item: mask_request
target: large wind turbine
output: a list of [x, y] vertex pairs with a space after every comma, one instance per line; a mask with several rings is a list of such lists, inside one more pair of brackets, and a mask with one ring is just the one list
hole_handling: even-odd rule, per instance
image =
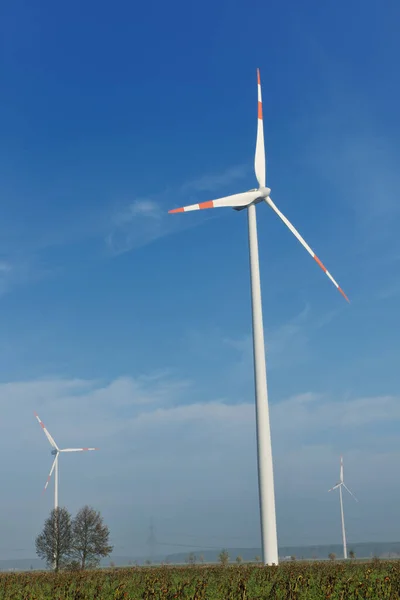
[[255, 173], [259, 187], [246, 192], [236, 194], [218, 199], [176, 209], [169, 211], [171, 213], [185, 212], [195, 210], [222, 207], [230, 207], [236, 210], [248, 209], [248, 223], [252, 309], [253, 341], [256, 407], [258, 466], [259, 496], [263, 560], [265, 564], [278, 564], [278, 554], [272, 453], [270, 431], [264, 339], [261, 294], [256, 217], [256, 204], [265, 201], [280, 218], [322, 269], [348, 302], [347, 297], [319, 259], [298, 232], [272, 201], [270, 194], [271, 190], [266, 185], [266, 166], [263, 125], [261, 87], [259, 70], [257, 70], [258, 88], [258, 120], [255, 159]]
[[98, 450], [98, 448], [74, 448], [60, 449], [57, 445], [50, 433], [48, 431], [36, 412], [35, 411], [35, 416], [43, 430], [52, 448], [51, 454], [55, 457], [48, 477], [43, 491], [46, 490], [50, 481], [54, 469], [55, 473], [54, 481], [55, 491], [54, 508], [57, 509], [58, 507], [58, 466], [59, 454], [63, 452], [74, 452], [91, 451]]
[[354, 500], [358, 502], [357, 498], [355, 496], [349, 489], [344, 482], [343, 471], [343, 458], [341, 455], [340, 460], [340, 479], [338, 483], [329, 490], [329, 492], [339, 488], [340, 503], [341, 517], [342, 533], [343, 543], [343, 551], [344, 559], [347, 559], [347, 547], [344, 517], [343, 503], [342, 492], [343, 486], [348, 492], [354, 499]]

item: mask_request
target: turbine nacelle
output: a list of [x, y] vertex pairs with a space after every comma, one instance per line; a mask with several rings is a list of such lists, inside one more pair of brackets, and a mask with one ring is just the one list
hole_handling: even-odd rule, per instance
[[[242, 194], [243, 198], [246, 202], [237, 206], [228, 204], [227, 206], [231, 206], [235, 211], [241, 211], [247, 208], [252, 204], [256, 205], [263, 201], [269, 202], [269, 196], [271, 189], [267, 187], [260, 187], [258, 188], [254, 188]], [[257, 193], [254, 198], [245, 196], [253, 194], [253, 192]]]

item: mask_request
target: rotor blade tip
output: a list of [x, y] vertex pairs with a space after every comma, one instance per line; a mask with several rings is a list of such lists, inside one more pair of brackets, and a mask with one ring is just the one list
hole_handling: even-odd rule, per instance
[[348, 303], [350, 304], [349, 298], [347, 296], [341, 288], [339, 287], [338, 289], [339, 291]]
[[184, 212], [184, 209], [182, 208], [176, 208], [178, 209], [173, 209], [168, 211], [169, 214], [180, 213], [180, 212]]
[[257, 69], [257, 81], [259, 85], [260, 83], [260, 71], [258, 67]]

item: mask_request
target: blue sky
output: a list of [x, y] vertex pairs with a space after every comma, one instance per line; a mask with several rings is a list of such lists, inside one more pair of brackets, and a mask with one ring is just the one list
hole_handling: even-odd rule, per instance
[[18, 0], [7, 6], [1, 23], [0, 184], [2, 215], [0, 226], [0, 380], [2, 479], [8, 483], [0, 505], [10, 519], [0, 524], [0, 557], [34, 555], [33, 539], [51, 507], [53, 488], [40, 495], [51, 461], [47, 443], [32, 415], [35, 409], [60, 445], [100, 445], [99, 454], [62, 457], [59, 500], [73, 511], [86, 502], [102, 510], [111, 528], [117, 554], [142, 552], [151, 514], [166, 553], [191, 539], [200, 545], [254, 545], [259, 543], [246, 213], [224, 210], [169, 216], [168, 209], [255, 187], [253, 164], [256, 128], [256, 67], [261, 68], [268, 181], [274, 202], [295, 225], [349, 296], [349, 306], [277, 217], [265, 206], [258, 206], [259, 241], [276, 485], [279, 542], [288, 545], [340, 541], [338, 499], [325, 493], [338, 477], [339, 454], [344, 452], [347, 483], [360, 499], [359, 505], [345, 504], [350, 540], [400, 540], [396, 507], [400, 499], [400, 487], [393, 477], [399, 458], [400, 385], [398, 371], [400, 267], [399, 151], [398, 4], [374, 1], [325, 4], [315, 1], [264, 2], [139, 4], [80, 0], [61, 6], [38, 0], [34, 5]]

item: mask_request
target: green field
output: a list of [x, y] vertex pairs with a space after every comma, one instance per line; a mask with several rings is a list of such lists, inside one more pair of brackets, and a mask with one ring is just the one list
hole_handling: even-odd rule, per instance
[[134, 600], [147, 600], [183, 598], [188, 599], [254, 600], [267, 598], [283, 600], [344, 600], [361, 599], [392, 600], [400, 598], [400, 566], [399, 562], [379, 561], [363, 563], [351, 562], [346, 563], [332, 562], [312, 563], [290, 562], [277, 567], [262, 567], [253, 565], [231, 566], [145, 567], [99, 570], [83, 572], [62, 572], [56, 575], [50, 572], [10, 573], [0, 574], [0, 600], [90, 600], [95, 599]]

